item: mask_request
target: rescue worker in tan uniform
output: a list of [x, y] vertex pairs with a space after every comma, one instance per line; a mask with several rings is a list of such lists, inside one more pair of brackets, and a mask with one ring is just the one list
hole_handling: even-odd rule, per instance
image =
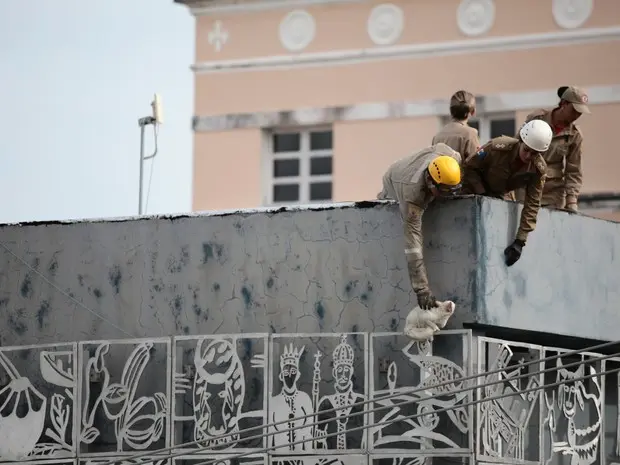
[[437, 197], [451, 197], [459, 193], [461, 182], [461, 155], [443, 143], [439, 143], [397, 161], [390, 166], [383, 177], [383, 189], [378, 195], [378, 199], [392, 199], [398, 201], [404, 224], [405, 251], [412, 288], [416, 294], [419, 306], [423, 309], [431, 309], [437, 305], [437, 301], [430, 290], [423, 255], [422, 217], [430, 202]]
[[[578, 211], [578, 198], [582, 185], [582, 173], [581, 162], [583, 137], [581, 131], [574, 123], [583, 114], [591, 114], [587, 105], [589, 96], [581, 89], [574, 86], [564, 86], [559, 88], [557, 92], [560, 102], [556, 108], [549, 110], [540, 109], [527, 116], [526, 122], [537, 119], [547, 122], [553, 129], [553, 138], [549, 149], [544, 156], [547, 165], [546, 180], [541, 202], [541, 206]], [[520, 200], [524, 193], [518, 192]]]
[[545, 121], [533, 120], [523, 125], [519, 132], [519, 139], [503, 136], [492, 139], [463, 165], [463, 193], [485, 195], [501, 198], [517, 188], [525, 187], [525, 200], [515, 241], [504, 250], [507, 266], [512, 266], [520, 257], [529, 233], [535, 229], [538, 211], [545, 181], [545, 175], [547, 167], [542, 154], [548, 149], [552, 138], [552, 129]]
[[476, 108], [475, 103], [475, 96], [471, 93], [464, 90], [460, 90], [453, 94], [450, 100], [450, 107], [451, 121], [444, 126], [432, 139], [432, 144], [444, 143], [460, 154], [463, 161], [474, 155], [480, 146], [478, 131], [474, 128], [468, 125], [468, 120], [475, 115]]

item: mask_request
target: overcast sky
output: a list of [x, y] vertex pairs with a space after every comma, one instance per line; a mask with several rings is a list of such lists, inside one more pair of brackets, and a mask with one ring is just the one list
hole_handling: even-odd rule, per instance
[[[167, 0], [1, 0], [0, 5], [0, 45], [2, 64], [0, 95], [0, 153], [2, 160], [0, 171], [0, 222], [136, 215], [138, 209], [139, 130], [137, 118], [150, 115], [153, 92], [161, 93], [165, 120], [159, 134], [159, 151], [155, 161], [147, 214], [189, 211], [191, 207], [191, 129], [193, 78], [190, 69], [194, 54], [194, 21], [187, 9]], [[147, 127], [147, 152], [153, 152], [152, 129]], [[145, 193], [148, 188], [150, 168], [148, 160], [145, 164]]]

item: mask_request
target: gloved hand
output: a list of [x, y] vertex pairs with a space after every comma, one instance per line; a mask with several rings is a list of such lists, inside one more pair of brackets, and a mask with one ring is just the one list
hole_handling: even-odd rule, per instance
[[422, 290], [417, 293], [418, 304], [421, 309], [428, 310], [437, 306], [437, 301], [436, 299], [429, 290]]
[[571, 204], [567, 204], [565, 208], [569, 211], [572, 212], [576, 212], [578, 211], [578, 207], [576, 203], [569, 203]]
[[522, 248], [526, 245], [522, 240], [516, 239], [511, 245], [506, 248], [504, 252], [506, 265], [511, 266], [518, 261], [522, 253]]

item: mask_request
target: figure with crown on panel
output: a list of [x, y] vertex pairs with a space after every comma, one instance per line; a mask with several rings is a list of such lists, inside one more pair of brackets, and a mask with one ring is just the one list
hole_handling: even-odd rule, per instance
[[[289, 446], [287, 447], [279, 447], [275, 452], [294, 451], [306, 451], [312, 449], [312, 418], [313, 408], [310, 396], [305, 392], [299, 390], [297, 385], [300, 377], [299, 365], [305, 346], [298, 350], [292, 343], [285, 346], [284, 351], [280, 357], [280, 370], [278, 378], [282, 384], [282, 388], [279, 394], [272, 397], [270, 401], [270, 413], [269, 424], [280, 423], [270, 428], [272, 433], [270, 440], [271, 446]], [[309, 440], [303, 443], [297, 443], [304, 440]], [[297, 429], [290, 431], [291, 427]]]
[[[347, 429], [359, 428], [364, 425], [364, 415], [360, 414], [353, 417], [349, 415], [364, 411], [364, 405], [353, 405], [365, 401], [365, 396], [354, 391], [353, 381], [354, 371], [354, 349], [347, 341], [347, 335], [343, 333], [340, 337], [340, 342], [333, 352], [333, 367], [332, 372], [334, 389], [334, 393], [323, 396], [318, 403], [318, 421], [326, 421], [316, 426], [315, 435], [317, 448], [324, 448], [334, 450], [365, 449], [365, 435], [363, 429], [348, 433]], [[345, 407], [336, 411], [328, 411], [341, 407]]]

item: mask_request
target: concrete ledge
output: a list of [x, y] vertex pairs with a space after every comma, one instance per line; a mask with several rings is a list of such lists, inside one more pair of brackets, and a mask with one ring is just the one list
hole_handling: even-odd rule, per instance
[[596, 340], [615, 340], [620, 338], [620, 224], [571, 213], [540, 209], [536, 231], [531, 233], [521, 259], [511, 268], [505, 267], [503, 250], [515, 237], [522, 207], [518, 204], [484, 197], [474, 197], [431, 207], [425, 230], [428, 239], [426, 253], [431, 284], [437, 295], [455, 299], [461, 311], [451, 327], [483, 325], [487, 334], [493, 333], [493, 327], [553, 334]]
[[521, 208], [518, 204], [485, 198], [479, 199], [478, 218], [479, 225], [475, 238], [479, 261], [482, 265], [476, 271], [476, 291], [475, 322], [517, 329], [539, 331], [599, 340], [620, 340], [620, 224], [581, 215], [543, 209], [539, 212], [537, 229], [531, 234], [521, 259], [511, 269], [503, 266], [503, 249], [516, 231]]
[[260, 332], [383, 331], [399, 331], [412, 302], [403, 253], [402, 225], [397, 207], [390, 202], [356, 202], [332, 205], [319, 205], [161, 217], [11, 225], [0, 227], [0, 336], [3, 346], [77, 340], [221, 333]]
[[[402, 222], [394, 202], [371, 201], [334, 204], [105, 220], [29, 223], [0, 226], [0, 343], [4, 346], [85, 340], [249, 332], [401, 332], [407, 314], [415, 304], [405, 264]], [[515, 235], [520, 206], [479, 196], [433, 204], [424, 220], [426, 262], [432, 289], [440, 299], [454, 299], [459, 307], [450, 328], [484, 325], [488, 334], [498, 327], [602, 340], [618, 339], [620, 319], [617, 305], [620, 295], [620, 224], [566, 213], [541, 210], [537, 229], [530, 237], [520, 262], [508, 269], [503, 262], [503, 250]]]
[[395, 204], [395, 202], [390, 200], [372, 200], [366, 201], [331, 203], [322, 204], [320, 203], [279, 206], [261, 207], [249, 209], [239, 209], [217, 210], [182, 213], [150, 215], [120, 217], [98, 218], [90, 218], [59, 220], [35, 221], [11, 223], [0, 223], [0, 228], [8, 226], [31, 226], [54, 225], [62, 225], [82, 223], [104, 223], [133, 221], [156, 220], [174, 220], [190, 218], [207, 217], [222, 217], [232, 215], [237, 215], [246, 216], [254, 214], [272, 214], [284, 212], [293, 212], [327, 210], [355, 208], [363, 209], [373, 207], [379, 205], [386, 205]]

